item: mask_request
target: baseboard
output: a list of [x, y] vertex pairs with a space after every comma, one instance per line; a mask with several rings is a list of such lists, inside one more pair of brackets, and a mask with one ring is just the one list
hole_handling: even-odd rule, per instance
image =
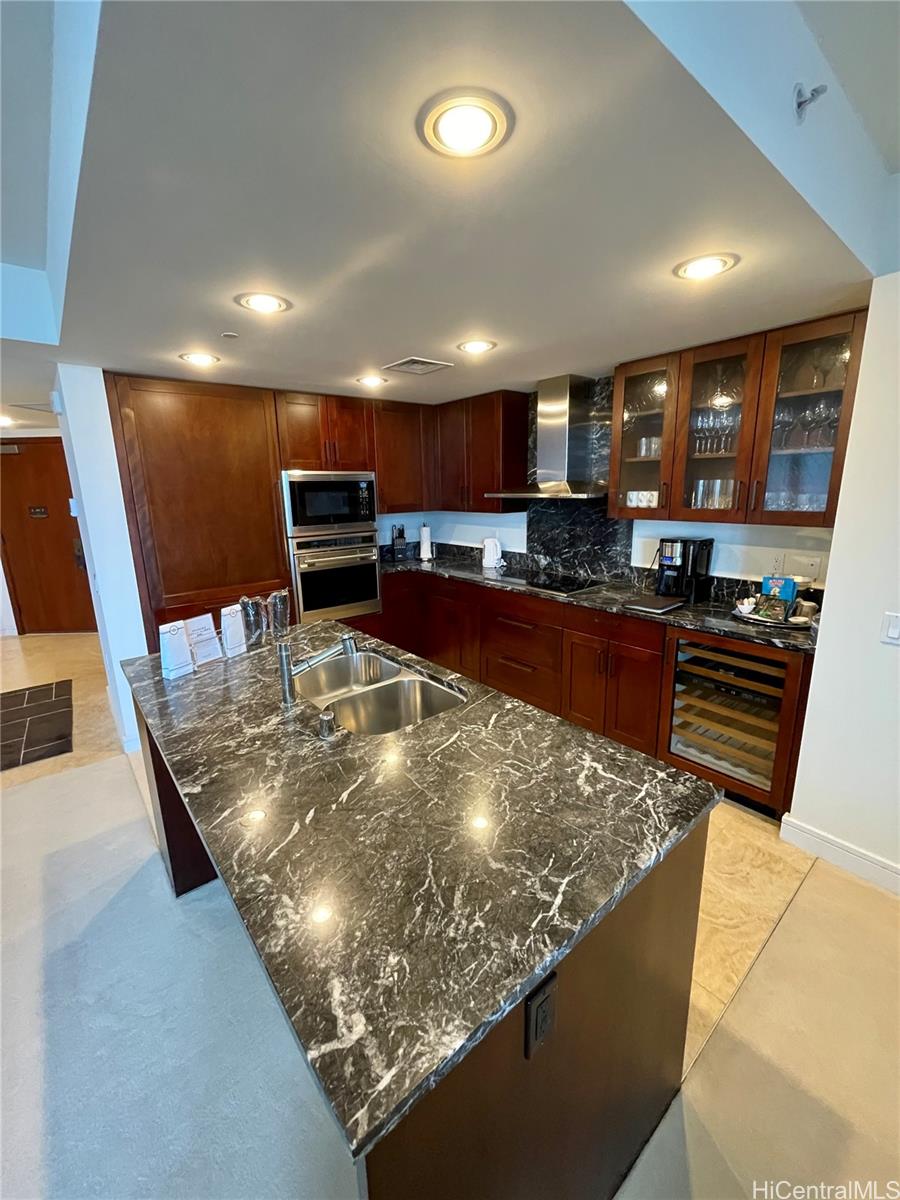
[[864, 850], [854, 845], [801, 822], [789, 813], [783, 817], [781, 824], [781, 836], [785, 841], [896, 894], [900, 894], [900, 865]]

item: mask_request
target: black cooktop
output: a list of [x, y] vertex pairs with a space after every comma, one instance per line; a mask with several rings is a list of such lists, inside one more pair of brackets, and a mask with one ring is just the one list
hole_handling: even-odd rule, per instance
[[564, 574], [560, 575], [548, 574], [538, 571], [518, 573], [515, 577], [530, 587], [550, 593], [567, 595], [597, 586], [596, 581], [588, 580], [574, 576]]

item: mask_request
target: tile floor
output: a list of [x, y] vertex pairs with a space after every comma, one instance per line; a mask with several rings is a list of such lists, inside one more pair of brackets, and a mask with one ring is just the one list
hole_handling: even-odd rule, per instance
[[3, 771], [2, 786], [6, 788], [46, 775], [56, 773], [122, 753], [121, 745], [108, 703], [107, 684], [97, 633], [35, 634], [0, 638], [0, 692], [67, 679], [73, 680], [73, 749], [70, 753]]

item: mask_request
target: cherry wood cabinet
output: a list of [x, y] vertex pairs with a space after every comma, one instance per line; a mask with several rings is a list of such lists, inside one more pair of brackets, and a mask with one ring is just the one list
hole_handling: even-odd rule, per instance
[[607, 661], [607, 689], [604, 731], [607, 736], [623, 744], [652, 755], [656, 747], [660, 689], [663, 661], [662, 655], [645, 649], [618, 642], [610, 642]]
[[436, 507], [450, 511], [500, 512], [504, 509], [504, 500], [487, 497], [486, 493], [523, 488], [527, 482], [528, 434], [528, 394], [506, 391], [496, 391], [436, 406]]
[[375, 469], [373, 403], [370, 399], [291, 392], [277, 392], [276, 399], [278, 434], [282, 468], [293, 469], [350, 471]]
[[615, 371], [613, 395], [613, 423], [610, 471], [609, 515], [616, 517], [664, 518], [669, 512], [679, 370], [679, 354], [669, 354], [619, 366]]
[[246, 594], [267, 593], [290, 583], [278, 485], [279, 465], [274, 396], [271, 391], [236, 386], [107, 375], [105, 380], [148, 642], [157, 647], [157, 624], [216, 610]]
[[440, 510], [451, 511], [466, 511], [468, 507], [468, 455], [467, 400], [459, 400], [435, 406], [437, 454], [437, 505]]
[[678, 400], [670, 511], [671, 519], [744, 523], [747, 519], [750, 474], [754, 448], [762, 361], [765, 336], [760, 334], [688, 350], [680, 355]]
[[752, 523], [833, 526], [857, 382], [866, 313], [858, 312], [777, 330], [767, 334], [750, 492], [749, 519]]
[[561, 715], [571, 721], [599, 733], [604, 733], [607, 684], [608, 640], [566, 630], [564, 634], [563, 647], [563, 693]]
[[428, 578], [424, 605], [425, 655], [430, 660], [477, 681], [480, 673], [480, 610], [473, 589], [440, 578]]
[[626, 643], [567, 630], [564, 635], [563, 652], [563, 702], [561, 716], [645, 753], [655, 754], [659, 705], [659, 693], [663, 659], [660, 653]]
[[423, 417], [423, 405], [391, 401], [378, 401], [374, 415], [378, 511], [384, 513], [423, 511], [429, 497], [428, 478], [431, 467], [429, 448], [429, 436], [432, 432], [431, 417]]
[[609, 510], [611, 516], [701, 521], [820, 526], [833, 526], [849, 430], [866, 318], [865, 312], [856, 312], [621, 365], [615, 375]]

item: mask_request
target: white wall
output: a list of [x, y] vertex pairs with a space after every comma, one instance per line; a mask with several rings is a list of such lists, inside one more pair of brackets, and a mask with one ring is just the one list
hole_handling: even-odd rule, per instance
[[0, 564], [0, 636], [9, 636], [17, 634], [17, 626], [9, 594], [5, 573]]
[[[832, 540], [832, 530], [824, 529], [664, 521], [635, 521], [633, 530], [632, 565], [650, 567], [662, 537], [714, 537], [712, 572], [719, 576], [743, 579], [761, 579], [765, 574], [782, 573], [811, 576], [824, 585]], [[817, 570], [810, 565], [817, 560], [819, 564]]]
[[833, 541], [831, 563], [791, 813], [783, 819], [782, 837], [896, 891], [900, 886], [900, 648], [879, 642], [884, 611], [900, 611], [900, 355], [900, 273], [875, 279]]
[[379, 517], [377, 521], [379, 544], [390, 544], [392, 525], [405, 525], [407, 540], [418, 541], [420, 528], [424, 523], [430, 526], [432, 533], [432, 541], [471, 546], [480, 546], [485, 537], [497, 537], [503, 549], [523, 553], [526, 549], [526, 513], [498, 514], [433, 512], [427, 513], [393, 514]]
[[60, 425], [73, 493], [79, 508], [78, 524], [84, 548], [105, 668], [109, 682], [110, 704], [125, 751], [137, 750], [139, 739], [130, 690], [119, 664], [124, 659], [148, 653], [102, 371], [94, 367], [59, 364], [57, 372], [57, 395], [61, 406]]

